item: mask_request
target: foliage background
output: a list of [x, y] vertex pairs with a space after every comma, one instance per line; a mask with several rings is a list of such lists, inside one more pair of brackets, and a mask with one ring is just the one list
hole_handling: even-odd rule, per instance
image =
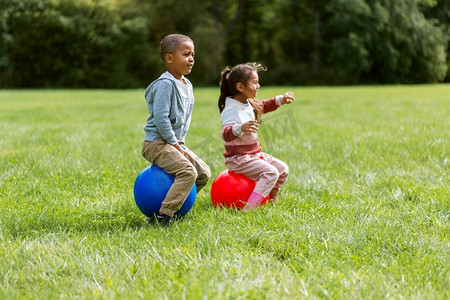
[[123, 88], [144, 87], [164, 70], [159, 57], [159, 41], [167, 34], [176, 32], [187, 34], [195, 40], [197, 54], [195, 70], [189, 78], [197, 85], [218, 85], [220, 71], [226, 66], [248, 61], [258, 61], [268, 66], [270, 71], [262, 77], [263, 84], [281, 85], [389, 83], [425, 83], [449, 81], [449, 70], [450, 0], [324, 0], [316, 1], [294, 0], [47, 0], [0, 0], [0, 88], [54, 87]]

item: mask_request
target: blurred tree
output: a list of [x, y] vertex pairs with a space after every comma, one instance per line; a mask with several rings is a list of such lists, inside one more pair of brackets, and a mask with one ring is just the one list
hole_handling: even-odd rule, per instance
[[269, 50], [265, 47], [270, 39], [272, 26], [267, 26], [273, 22], [275, 17], [271, 5], [273, 1], [265, 0], [239, 0], [237, 8], [234, 10], [232, 18], [228, 18], [224, 24], [227, 29], [226, 36], [226, 42], [227, 46], [225, 50], [225, 59], [228, 64], [233, 65], [244, 62], [259, 60], [264, 57], [265, 52]]
[[218, 20], [214, 19], [211, 10], [216, 8], [214, 1], [188, 1], [166, 0], [124, 0], [123, 2], [119, 2], [120, 10], [128, 19], [138, 15], [146, 18], [148, 34], [146, 38], [146, 42], [148, 46], [139, 57], [142, 66], [145, 66], [139, 74], [145, 81], [148, 84], [162, 73], [165, 69], [159, 54], [160, 48], [160, 42], [163, 37], [172, 33], [179, 33], [189, 35], [194, 41], [196, 54], [194, 71], [189, 75], [190, 80], [195, 84], [216, 84], [218, 81], [216, 73], [220, 75], [220, 67], [223, 56], [224, 43], [221, 34], [222, 26]]
[[377, 30], [386, 20], [386, 16], [381, 13], [377, 10], [372, 10], [370, 6], [365, 1], [357, 0], [338, 0], [330, 2], [327, 6], [327, 10], [332, 14], [328, 21], [330, 30], [328, 34], [328, 38], [331, 46], [327, 62], [332, 66], [335, 71], [337, 82], [350, 83], [357, 83], [363, 74], [369, 72], [372, 65], [370, 54], [367, 46], [373, 32]]
[[444, 79], [447, 71], [445, 50], [447, 46], [445, 31], [433, 20], [426, 19], [420, 8], [427, 6], [433, 6], [435, 2], [427, 0], [369, 0], [365, 1], [355, 0], [337, 0], [330, 3], [327, 7], [333, 14], [329, 21], [332, 29], [332, 47], [328, 61], [334, 66], [340, 79], [348, 83], [368, 82], [391, 83], [438, 82]]
[[259, 61], [271, 70], [260, 77], [263, 84], [341, 84], [438, 82], [448, 78], [450, 0], [203, 0], [73, 0], [0, 0], [0, 87], [100, 87], [107, 88], [144, 87], [165, 69], [159, 55], [159, 42], [166, 34], [177, 32], [193, 37], [196, 47], [196, 66], [189, 78], [196, 84], [218, 84], [220, 72], [225, 66], [248, 61]]
[[447, 74], [445, 80], [446, 82], [450, 82], [450, 22], [450, 0], [437, 0], [435, 1], [430, 1], [429, 5], [423, 7], [424, 13], [427, 19], [433, 19], [437, 20], [447, 38], [446, 54], [447, 60]]
[[114, 88], [136, 86], [140, 85], [139, 79], [135, 77], [128, 71], [131, 56], [139, 49], [144, 47], [146, 32], [145, 21], [142, 17], [123, 21], [114, 11], [107, 1], [43, 1], [35, 0], [9, 1], [1, 0], [1, 22], [0, 28], [2, 43], [0, 58], [0, 82], [1, 86], [20, 87], [103, 87]]
[[278, 27], [274, 30], [273, 43], [275, 57], [273, 61], [273, 73], [271, 73], [271, 80], [278, 84], [287, 83], [303, 84], [313, 82], [318, 83], [321, 79], [329, 70], [328, 66], [322, 62], [329, 51], [329, 46], [326, 38], [328, 13], [326, 10], [326, 5], [331, 0], [306, 1], [308, 0], [286, 0], [282, 1], [276, 1], [276, 7], [275, 26]]

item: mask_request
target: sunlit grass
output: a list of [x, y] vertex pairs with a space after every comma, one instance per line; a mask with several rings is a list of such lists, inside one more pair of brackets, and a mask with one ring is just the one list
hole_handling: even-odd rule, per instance
[[[195, 205], [185, 218], [166, 229], [150, 226], [134, 204], [133, 185], [137, 174], [148, 164], [141, 156], [142, 130], [147, 114], [142, 90], [114, 91], [58, 91], [0, 91], [0, 297], [10, 299], [94, 298], [195, 299], [386, 298], [446, 299], [449, 288], [449, 196], [450, 85], [417, 86], [357, 87], [342, 88], [263, 87], [258, 96], [269, 97], [291, 90], [297, 95], [296, 102], [264, 117], [259, 131], [263, 149], [286, 162], [290, 168], [290, 179], [281, 192], [279, 201], [249, 213], [212, 207], [209, 195], [211, 183], [198, 196]], [[218, 88], [197, 88], [196, 104], [187, 144], [211, 166], [214, 177], [225, 168], [222, 157], [223, 145], [219, 135], [221, 125], [217, 107]]]

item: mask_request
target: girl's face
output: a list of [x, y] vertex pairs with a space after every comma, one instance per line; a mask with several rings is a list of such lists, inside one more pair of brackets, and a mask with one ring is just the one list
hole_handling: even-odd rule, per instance
[[256, 71], [252, 71], [252, 72], [246, 84], [242, 84], [240, 89], [239, 90], [243, 96], [247, 99], [251, 99], [256, 98], [259, 87], [260, 89], [259, 81], [259, 77]]
[[195, 56], [194, 48], [194, 44], [189, 41], [185, 41], [180, 44], [176, 51], [172, 54], [168, 54], [167, 61], [168, 65], [167, 66], [168, 70], [173, 76], [181, 81], [182, 75], [188, 75], [191, 71], [194, 64], [194, 54]]

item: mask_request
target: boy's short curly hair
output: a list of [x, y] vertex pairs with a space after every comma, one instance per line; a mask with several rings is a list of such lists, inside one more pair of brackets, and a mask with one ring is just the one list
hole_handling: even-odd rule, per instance
[[161, 40], [160, 49], [161, 60], [165, 61], [164, 58], [166, 54], [174, 54], [177, 49], [180, 43], [187, 41], [192, 42], [193, 44], [193, 40], [189, 37], [185, 35], [181, 34], [170, 34], [165, 37]]

